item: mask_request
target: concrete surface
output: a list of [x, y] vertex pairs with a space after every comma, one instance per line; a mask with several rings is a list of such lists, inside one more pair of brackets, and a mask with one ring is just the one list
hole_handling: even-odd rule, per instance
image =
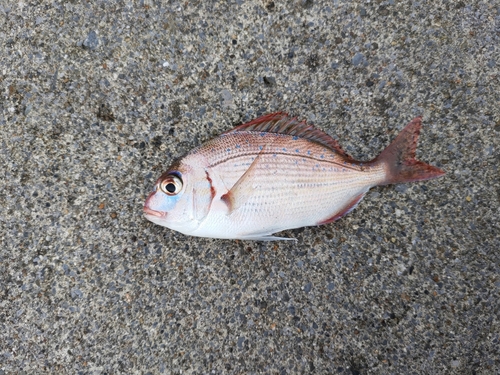
[[[262, 1], [91, 1], [3, 2], [0, 6], [0, 168], [0, 374], [62, 373], [273, 374], [314, 373], [353, 374], [500, 374], [499, 262], [500, 5], [494, 1]], [[301, 116], [336, 137], [349, 152], [361, 160], [376, 156], [409, 120], [422, 113], [425, 121], [417, 156], [447, 170], [447, 177], [434, 181], [373, 189], [353, 213], [332, 225], [288, 231], [284, 235], [298, 237], [298, 243], [261, 243], [190, 238], [145, 221], [141, 212], [143, 200], [162, 170], [176, 157], [234, 125], [277, 109]]]

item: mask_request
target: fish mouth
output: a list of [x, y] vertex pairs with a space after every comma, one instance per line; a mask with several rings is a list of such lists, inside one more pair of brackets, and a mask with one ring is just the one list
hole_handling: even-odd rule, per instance
[[144, 206], [143, 211], [144, 216], [152, 216], [160, 218], [164, 218], [166, 216], [166, 212], [164, 212], [153, 210], [147, 207], [145, 207]]

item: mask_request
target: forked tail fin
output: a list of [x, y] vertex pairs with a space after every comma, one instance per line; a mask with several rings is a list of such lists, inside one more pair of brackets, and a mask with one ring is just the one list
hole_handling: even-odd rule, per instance
[[383, 185], [425, 180], [436, 178], [446, 174], [443, 170], [415, 159], [415, 153], [419, 134], [421, 127], [421, 117], [416, 117], [402, 130], [396, 138], [377, 158], [372, 161], [375, 163], [381, 163], [385, 165], [387, 170], [387, 176], [385, 181], [380, 184]]

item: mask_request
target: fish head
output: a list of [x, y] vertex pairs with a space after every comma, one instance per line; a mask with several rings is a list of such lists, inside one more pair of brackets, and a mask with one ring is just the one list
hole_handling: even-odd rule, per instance
[[152, 192], [151, 191], [144, 203], [143, 212], [145, 218], [154, 223], [180, 232], [186, 234], [190, 234], [198, 228], [201, 222], [207, 215], [211, 204], [212, 198], [210, 182], [207, 178], [202, 163], [190, 163], [187, 159], [188, 163], [182, 161], [173, 165], [164, 173], [160, 177], [156, 182]]

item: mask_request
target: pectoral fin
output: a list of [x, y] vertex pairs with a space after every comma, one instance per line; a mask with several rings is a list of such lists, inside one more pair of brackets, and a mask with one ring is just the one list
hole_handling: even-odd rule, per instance
[[221, 196], [221, 200], [227, 205], [229, 215], [243, 205], [251, 197], [255, 190], [260, 186], [256, 183], [258, 170], [256, 167], [258, 164], [261, 154], [259, 153], [254, 159], [249, 167], [228, 192]]

